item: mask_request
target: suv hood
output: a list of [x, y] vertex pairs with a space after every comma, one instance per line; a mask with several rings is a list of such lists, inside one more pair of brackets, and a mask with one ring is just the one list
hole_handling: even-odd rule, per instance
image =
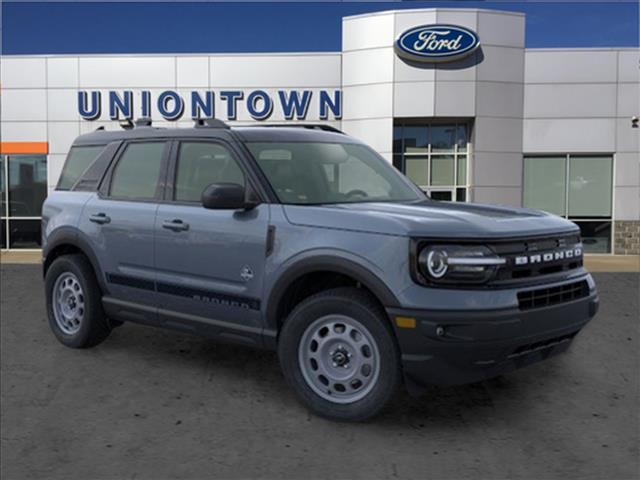
[[356, 203], [316, 206], [284, 205], [285, 214], [292, 224], [315, 227], [340, 229], [390, 235], [453, 238], [497, 238], [531, 236], [577, 231], [576, 225], [560, 217], [543, 212], [529, 209], [502, 206], [432, 201], [427, 200], [413, 203]]

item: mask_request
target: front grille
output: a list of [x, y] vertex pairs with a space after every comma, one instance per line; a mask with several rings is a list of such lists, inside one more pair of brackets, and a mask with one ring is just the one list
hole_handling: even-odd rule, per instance
[[554, 305], [570, 301], [588, 296], [589, 292], [588, 282], [582, 281], [553, 287], [543, 288], [519, 292], [517, 295], [520, 310], [526, 310]]
[[516, 348], [508, 357], [510, 359], [530, 354], [534, 352], [547, 349], [572, 340], [578, 332], [573, 332], [573, 333], [545, 340], [523, 345]]
[[[493, 281], [496, 284], [507, 284], [524, 281], [546, 275], [568, 272], [583, 266], [583, 260], [582, 255], [576, 256], [557, 258], [557, 255], [576, 248], [581, 248], [580, 238], [578, 234], [551, 236], [544, 238], [525, 239], [514, 241], [497, 242], [489, 245], [497, 254], [506, 260], [506, 264], [498, 270]], [[524, 264], [518, 264], [518, 259], [523, 257], [530, 258], [533, 256], [539, 256], [538, 261], [531, 261]], [[544, 256], [551, 256], [550, 260]]]

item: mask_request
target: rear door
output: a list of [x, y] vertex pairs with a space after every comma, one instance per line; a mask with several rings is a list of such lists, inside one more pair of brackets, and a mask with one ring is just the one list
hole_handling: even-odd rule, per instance
[[155, 289], [154, 240], [155, 219], [162, 194], [170, 143], [162, 140], [129, 142], [123, 145], [117, 157], [108, 170], [98, 193], [88, 201], [83, 211], [80, 228], [88, 237], [104, 273], [111, 298], [144, 308], [150, 312], [148, 316], [142, 315], [140, 321], [156, 319], [157, 295]]
[[234, 335], [233, 330], [250, 338], [261, 331], [260, 301], [262, 290], [270, 205], [264, 203], [250, 210], [214, 210], [202, 208], [201, 197], [203, 189], [212, 183], [229, 182], [247, 186], [253, 182], [249, 170], [233, 147], [223, 140], [202, 140], [186, 140], [175, 142], [167, 182], [166, 200], [158, 209], [155, 225], [155, 260], [157, 268], [158, 292], [161, 321], [180, 323], [193, 326], [196, 330], [211, 329], [213, 334]]

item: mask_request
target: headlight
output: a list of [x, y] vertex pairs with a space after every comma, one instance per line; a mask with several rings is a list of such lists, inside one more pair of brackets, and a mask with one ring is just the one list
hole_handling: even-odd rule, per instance
[[489, 280], [501, 265], [505, 264], [505, 259], [498, 257], [488, 247], [480, 245], [426, 245], [418, 252], [417, 263], [417, 279], [422, 283], [483, 283]]
[[448, 267], [448, 256], [446, 250], [440, 249], [429, 249], [425, 251], [426, 255], [426, 259], [421, 260], [427, 271], [429, 276], [437, 279], [441, 278], [447, 273]]

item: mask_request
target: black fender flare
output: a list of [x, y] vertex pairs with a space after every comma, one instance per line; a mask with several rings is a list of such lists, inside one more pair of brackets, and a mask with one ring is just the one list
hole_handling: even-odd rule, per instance
[[61, 227], [55, 230], [48, 236], [46, 244], [42, 252], [43, 262], [42, 266], [43, 270], [43, 276], [46, 275], [46, 270], [50, 264], [49, 257], [54, 250], [63, 245], [67, 245], [72, 246], [80, 250], [88, 259], [95, 273], [99, 285], [104, 293], [108, 293], [108, 289], [102, 269], [89, 241], [84, 234], [72, 227]]
[[266, 318], [265, 333], [277, 336], [278, 322], [277, 313], [278, 307], [288, 287], [299, 278], [308, 273], [319, 271], [333, 272], [346, 275], [354, 279], [370, 290], [385, 307], [400, 307], [400, 303], [395, 295], [383, 281], [375, 274], [365, 267], [353, 261], [340, 257], [329, 255], [318, 255], [302, 259], [289, 266], [279, 277], [269, 292], [265, 314]]

